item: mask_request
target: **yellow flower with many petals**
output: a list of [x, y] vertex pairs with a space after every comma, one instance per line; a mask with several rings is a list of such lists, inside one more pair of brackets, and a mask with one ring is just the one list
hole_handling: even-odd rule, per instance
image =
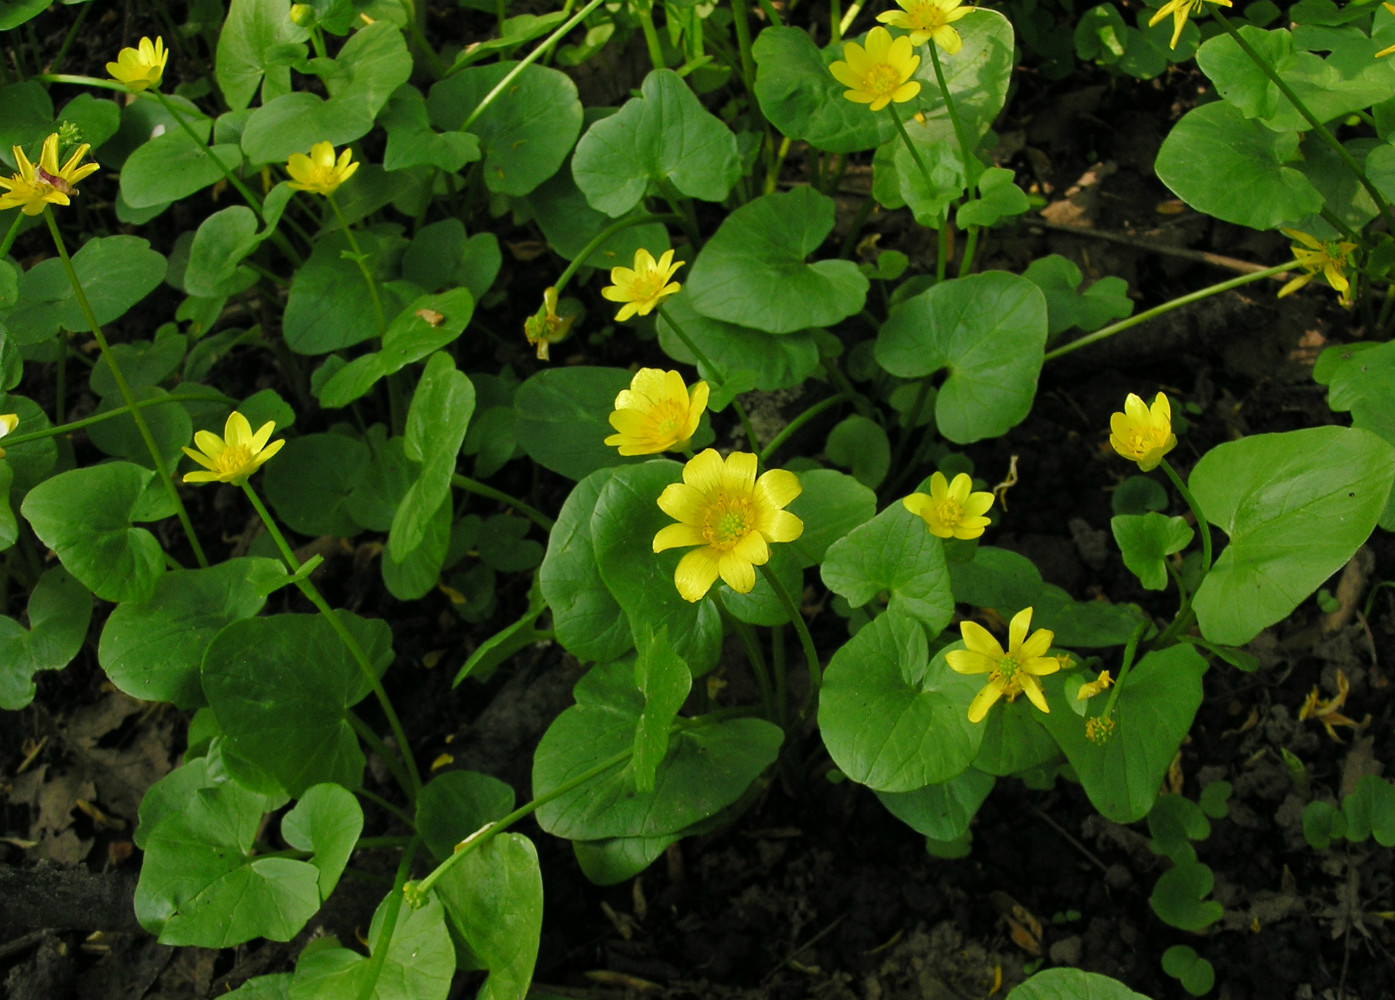
[[909, 41], [914, 46], [918, 46], [930, 40], [949, 55], [957, 53], [962, 47], [962, 40], [958, 32], [951, 25], [970, 12], [973, 8], [962, 6], [963, 0], [897, 0], [900, 10], [888, 11], [878, 15], [877, 20], [882, 23], [909, 31]]
[[795, 541], [803, 532], [803, 521], [783, 508], [800, 494], [801, 486], [796, 475], [786, 470], [769, 470], [757, 479], [757, 457], [753, 454], [735, 451], [724, 460], [716, 450], [708, 448], [685, 464], [682, 482], [667, 486], [657, 501], [660, 508], [678, 522], [661, 529], [653, 539], [653, 551], [657, 553], [673, 547], [700, 546], [682, 556], [674, 575], [679, 594], [691, 603], [702, 599], [719, 575], [734, 591], [748, 594], [755, 585], [755, 566], [767, 563], [770, 557], [769, 543]]
[[983, 719], [991, 706], [1005, 695], [1010, 702], [1023, 692], [1041, 712], [1050, 713], [1038, 678], [1059, 671], [1061, 662], [1055, 657], [1047, 654], [1054, 639], [1052, 630], [1039, 629], [1028, 636], [1033, 609], [1029, 607], [1017, 613], [1009, 624], [1009, 646], [1006, 652], [986, 629], [974, 622], [966, 620], [961, 623], [961, 634], [966, 648], [947, 652], [946, 661], [955, 672], [966, 674], [988, 673], [988, 682], [975, 697], [969, 708], [968, 719], [975, 724]]
[[[559, 315], [558, 311], [559, 301], [558, 290], [551, 286], [544, 290], [543, 305], [539, 311], [525, 320], [525, 334], [530, 344], [536, 348], [536, 355], [539, 360], [550, 361], [550, 345], [565, 339], [577, 317], [576, 313], [570, 312], [566, 315]], [[567, 302], [574, 303], [574, 299]]]
[[617, 446], [621, 456], [649, 455], [686, 447], [697, 429], [709, 396], [709, 387], [705, 381], [697, 381], [690, 391], [677, 371], [642, 368], [634, 375], [630, 387], [618, 393], [609, 422], [619, 432], [604, 439], [606, 445]]
[[223, 438], [208, 431], [197, 431], [194, 439], [199, 451], [186, 447], [181, 450], [207, 470], [188, 473], [183, 478], [184, 483], [200, 484], [212, 482], [223, 482], [241, 486], [263, 464], [277, 453], [285, 443], [284, 438], [268, 444], [268, 440], [275, 429], [275, 421], [268, 421], [253, 434], [248, 420], [239, 411], [233, 411], [227, 419]]
[[153, 43], [149, 37], [142, 37], [137, 47], [124, 47], [118, 54], [117, 61], [105, 64], [108, 74], [117, 81], [125, 85], [129, 92], [138, 93], [160, 84], [168, 56], [162, 38], [157, 36]]
[[37, 165], [30, 162], [20, 146], [12, 146], [12, 154], [20, 170], [10, 178], [0, 178], [0, 187], [7, 189], [0, 197], [0, 210], [19, 207], [25, 215], [35, 216], [41, 213], [47, 204], [70, 205], [70, 195], [77, 193], [74, 185], [99, 168], [97, 163], [81, 164], [90, 147], [85, 143], [78, 145], [61, 169], [58, 164], [58, 133], [52, 133], [45, 139]]
[[287, 171], [293, 179], [287, 183], [290, 188], [327, 196], [332, 194], [357, 171], [359, 164], [352, 161], [352, 151], [346, 147], [336, 159], [333, 145], [325, 140], [312, 146], [309, 156], [298, 153], [290, 155], [287, 165]]
[[[0, 438], [4, 438], [14, 431], [19, 422], [18, 414], [0, 414]], [[0, 458], [4, 457], [5, 453], [4, 449], [0, 447]]]
[[[1174, 18], [1174, 28], [1170, 44], [1170, 49], [1175, 49], [1181, 34], [1191, 14], [1202, 10], [1204, 0], [1171, 0], [1156, 12], [1147, 24], [1152, 27], [1170, 15]], [[1220, 6], [1232, 7], [1231, 0], [1206, 0]]]
[[989, 492], [972, 492], [972, 479], [968, 474], [960, 473], [951, 482], [938, 470], [931, 477], [930, 494], [916, 493], [904, 498], [902, 502], [906, 509], [924, 520], [931, 534], [941, 538], [973, 539], [982, 535], [990, 519], [984, 516], [993, 503], [994, 495]]
[[1351, 284], [1343, 272], [1352, 265], [1352, 256], [1357, 248], [1355, 243], [1334, 240], [1320, 241], [1311, 235], [1290, 229], [1282, 229], [1283, 233], [1298, 243], [1291, 248], [1296, 260], [1302, 265], [1303, 273], [1287, 282], [1278, 293], [1278, 297], [1284, 297], [1308, 284], [1320, 272], [1334, 290], [1339, 292], [1340, 300], [1343, 305], [1351, 305]]
[[1158, 392], [1150, 408], [1137, 394], [1130, 393], [1126, 399], [1124, 412], [1116, 412], [1111, 415], [1111, 429], [1110, 444], [1119, 455], [1138, 464], [1141, 471], [1147, 472], [1157, 467], [1165, 455], [1176, 446], [1177, 440], [1172, 431], [1170, 404], [1164, 393]]
[[609, 272], [612, 284], [602, 289], [602, 296], [611, 301], [624, 303], [615, 318], [622, 322], [635, 315], [646, 316], [666, 298], [680, 290], [681, 284], [670, 281], [680, 267], [684, 266], [684, 261], [673, 262], [674, 250], [666, 250], [656, 262], [648, 250], [641, 248], [635, 252], [633, 268], [615, 267]]
[[843, 49], [844, 60], [836, 61], [829, 66], [830, 73], [848, 89], [844, 94], [845, 98], [854, 102], [868, 104], [871, 111], [879, 111], [891, 102], [904, 103], [918, 95], [922, 84], [910, 78], [920, 64], [920, 57], [913, 54], [911, 38], [903, 36], [893, 40], [886, 28], [877, 26], [866, 35], [866, 48], [854, 42], [847, 42]]

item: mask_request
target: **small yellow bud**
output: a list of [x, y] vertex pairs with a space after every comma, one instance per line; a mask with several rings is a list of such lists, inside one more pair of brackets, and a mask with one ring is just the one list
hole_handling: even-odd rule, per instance
[[315, 10], [311, 4], [295, 3], [290, 7], [290, 20], [299, 27], [312, 27], [316, 22]]

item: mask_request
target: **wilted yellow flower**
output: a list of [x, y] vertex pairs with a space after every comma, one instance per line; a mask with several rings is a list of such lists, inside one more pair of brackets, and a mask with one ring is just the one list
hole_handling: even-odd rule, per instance
[[882, 13], [876, 18], [879, 22], [909, 31], [909, 41], [914, 46], [918, 46], [930, 39], [941, 49], [952, 56], [962, 48], [962, 39], [956, 30], [950, 25], [970, 12], [973, 8], [962, 6], [962, 0], [895, 0], [901, 9]]
[[[1153, 15], [1149, 22], [1149, 28], [1155, 25], [1171, 14], [1174, 19], [1174, 31], [1169, 45], [1174, 50], [1191, 13], [1203, 10], [1203, 0], [1170, 0]], [[1232, 7], [1231, 0], [1207, 0], [1220, 6]]]
[[1033, 609], [1029, 607], [1017, 613], [1009, 623], [1009, 646], [1006, 652], [985, 628], [967, 619], [961, 623], [961, 634], [966, 648], [948, 652], [945, 660], [954, 671], [965, 674], [988, 673], [989, 680], [972, 701], [968, 714], [969, 721], [976, 723], [982, 720], [991, 706], [1004, 696], [1011, 701], [1024, 692], [1035, 707], [1044, 712], [1050, 713], [1038, 678], [1060, 670], [1060, 660], [1047, 654], [1054, 639], [1052, 630], [1039, 629], [1028, 636]]
[[617, 446], [621, 456], [648, 455], [685, 447], [697, 429], [709, 396], [709, 387], [705, 381], [697, 381], [690, 391], [677, 371], [642, 368], [634, 375], [630, 387], [618, 393], [609, 422], [619, 432], [604, 439], [606, 445]]
[[[17, 414], [0, 414], [0, 438], [4, 438], [14, 431], [18, 424], [19, 420]], [[5, 453], [4, 449], [0, 447], [0, 458], [4, 457]]]
[[268, 421], [253, 434], [248, 420], [239, 411], [232, 411], [225, 424], [225, 432], [222, 438], [208, 431], [197, 431], [194, 439], [199, 451], [183, 446], [184, 453], [210, 471], [194, 471], [183, 476], [183, 483], [201, 484], [212, 482], [224, 482], [240, 486], [263, 464], [278, 452], [284, 445], [284, 439], [267, 444], [275, 426], [274, 421]]
[[149, 37], [142, 37], [137, 47], [124, 47], [118, 54], [117, 61], [106, 63], [106, 70], [112, 78], [125, 85], [128, 91], [138, 93], [160, 83], [168, 56], [162, 38], [157, 36], [153, 43]]
[[359, 164], [352, 161], [352, 151], [346, 147], [336, 159], [333, 145], [325, 140], [312, 146], [309, 156], [298, 153], [290, 155], [287, 165], [287, 171], [293, 179], [287, 183], [290, 188], [328, 196], [355, 173]]
[[20, 170], [10, 178], [0, 178], [0, 187], [6, 188], [6, 193], [0, 196], [0, 210], [19, 207], [25, 215], [35, 216], [42, 212], [46, 204], [70, 205], [70, 195], [76, 193], [75, 184], [99, 168], [97, 163], [80, 164], [90, 147], [85, 143], [78, 145], [61, 169], [57, 163], [59, 135], [54, 132], [45, 139], [37, 166], [31, 163], [20, 146], [12, 146], [12, 154]]
[[753, 453], [735, 452], [724, 459], [709, 447], [684, 465], [682, 482], [669, 485], [658, 499], [658, 506], [679, 523], [666, 526], [654, 536], [653, 551], [657, 553], [673, 547], [700, 546], [684, 555], [676, 568], [675, 583], [682, 598], [694, 602], [702, 598], [719, 576], [735, 591], [748, 594], [755, 585], [755, 566], [767, 563], [770, 557], [769, 542], [792, 542], [803, 533], [803, 521], [782, 509], [799, 495], [802, 489], [796, 475], [786, 470], [771, 470], [756, 478], [757, 458]]
[[560, 341], [566, 337], [577, 317], [574, 312], [562, 317], [558, 312], [558, 293], [556, 288], [550, 286], [545, 290], [543, 305], [539, 311], [525, 320], [525, 334], [530, 344], [535, 346], [538, 360], [550, 360], [550, 344]]
[[610, 276], [612, 284], [602, 289], [603, 298], [624, 304], [616, 315], [617, 321], [624, 321], [635, 315], [646, 316], [667, 297], [678, 292], [682, 285], [671, 280], [680, 267], [684, 266], [684, 261], [673, 262], [674, 250], [666, 250], [656, 262], [648, 250], [641, 248], [635, 252], [633, 269], [620, 266], [611, 269]]
[[1338, 291], [1343, 305], [1350, 305], [1350, 283], [1343, 272], [1351, 265], [1351, 257], [1357, 248], [1355, 243], [1335, 240], [1320, 241], [1311, 235], [1290, 229], [1281, 229], [1283, 233], [1300, 244], [1291, 247], [1292, 252], [1303, 268], [1303, 272], [1286, 283], [1278, 293], [1278, 297], [1283, 297], [1303, 287], [1321, 273], [1332, 288]]
[[1177, 440], [1171, 429], [1170, 403], [1164, 393], [1158, 392], [1150, 409], [1137, 394], [1130, 393], [1126, 399], [1124, 412], [1116, 412], [1111, 415], [1111, 431], [1110, 444], [1119, 455], [1138, 464], [1141, 471], [1147, 472], [1157, 467], [1165, 455], [1176, 446]]
[[1110, 687], [1113, 682], [1109, 670], [1105, 670], [1100, 673], [1095, 681], [1082, 684], [1077, 691], [1076, 697], [1077, 701], [1084, 701], [1097, 695]]
[[915, 493], [903, 499], [903, 504], [907, 510], [923, 519], [932, 535], [942, 538], [972, 539], [982, 535], [990, 519], [984, 515], [993, 504], [994, 496], [991, 492], [972, 492], [972, 479], [968, 474], [960, 473], [951, 482], [938, 470], [931, 477], [930, 494]]
[[921, 88], [921, 83], [910, 79], [920, 64], [920, 57], [913, 54], [911, 38], [904, 36], [893, 39], [885, 28], [878, 26], [867, 33], [865, 48], [854, 42], [847, 42], [843, 49], [844, 60], [833, 62], [828, 69], [837, 81], [849, 88], [844, 94], [845, 98], [854, 102], [868, 104], [871, 111], [879, 111], [892, 101], [903, 103], [917, 96]]

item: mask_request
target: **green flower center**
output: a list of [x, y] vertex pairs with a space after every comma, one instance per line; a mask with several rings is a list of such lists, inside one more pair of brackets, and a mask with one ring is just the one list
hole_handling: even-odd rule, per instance
[[887, 63], [878, 63], [865, 74], [863, 87], [866, 92], [875, 95], [888, 95], [894, 92], [902, 83], [901, 75], [897, 68]]
[[750, 497], [729, 495], [723, 491], [717, 494], [706, 511], [702, 527], [703, 538], [709, 546], [720, 551], [727, 551], [733, 547], [753, 529], [756, 520], [754, 504]]

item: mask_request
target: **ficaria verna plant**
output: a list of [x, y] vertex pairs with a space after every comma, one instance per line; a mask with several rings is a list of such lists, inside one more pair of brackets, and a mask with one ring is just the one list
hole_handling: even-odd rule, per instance
[[[1357, 552], [1395, 529], [1395, 115], [1395, 5], [1299, 3], [1282, 16], [1217, 0], [1080, 11], [909, 0], [889, 4], [578, 2], [549, 5], [257, 0], [130, 7], [137, 45], [94, 50], [89, 9], [40, 1], [2, 5], [0, 273], [0, 534], [10, 614], [0, 619], [0, 709], [99, 688], [172, 708], [183, 742], [126, 816], [140, 864], [134, 916], [161, 944], [216, 949], [295, 940], [285, 966], [227, 984], [237, 1000], [534, 998], [544, 907], [538, 836], [567, 842], [581, 874], [605, 886], [682, 870], [679, 843], [738, 829], [751, 813], [843, 794], [912, 827], [932, 858], [962, 858], [1000, 835], [988, 797], [1001, 784], [1043, 818], [1073, 804], [1116, 825], [1146, 824], [1161, 871], [1148, 898], [1152, 962], [1193, 995], [1212, 990], [1229, 935], [1255, 933], [1193, 848], [1225, 813], [1230, 784], [1183, 773], [1182, 747], [1250, 689], [1278, 690], [1272, 630], [1354, 614], [1368, 639], [1392, 620], [1375, 587]], [[1249, 228], [1251, 262], [1200, 254], [1237, 275], [1170, 297], [1035, 249], [1049, 185], [1009, 101], [1075, 54], [1113, 74], [1154, 77], [1171, 110], [1154, 166], [1166, 210]], [[1216, 296], [1274, 310], [1264, 283], [1332, 341], [1312, 365], [1330, 408], [1264, 425], [1230, 400], [1239, 376], [1172, 385], [1145, 362], [1092, 379], [1053, 364], [1118, 335], [1142, 344], [1164, 316]], [[574, 672], [574, 702], [549, 712], [524, 775], [479, 773], [456, 762], [454, 738], [498, 684], [536, 661]], [[1312, 850], [1395, 841], [1395, 785], [1371, 772], [1326, 791], [1284, 756]], [[1039, 971], [1037, 958], [984, 978], [982, 996], [1138, 998], [1123, 982], [1067, 965]], [[1090, 569], [1122, 584], [1065, 588], [1025, 554], [1060, 510], [1059, 535], [1096, 541]], [[1341, 671], [1283, 720], [1330, 738], [1367, 732]], [[344, 875], [372, 886], [357, 940], [319, 935], [320, 916]], [[1357, 885], [1358, 850], [1324, 862]], [[809, 945], [770, 944], [777, 972]]]

